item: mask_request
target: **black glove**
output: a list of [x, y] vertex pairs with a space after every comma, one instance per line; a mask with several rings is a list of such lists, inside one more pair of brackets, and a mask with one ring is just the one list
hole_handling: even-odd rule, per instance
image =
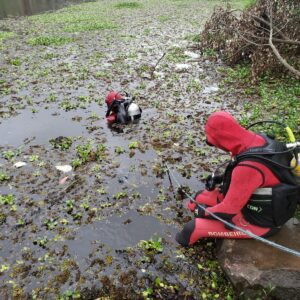
[[[204, 204], [200, 204], [200, 205], [197, 205], [195, 210], [194, 213], [195, 218], [203, 218], [205, 215], [205, 211], [202, 207], [207, 208], [208, 206]], [[201, 205], [201, 207], [199, 206]]]
[[214, 190], [217, 184], [221, 184], [223, 181], [223, 175], [215, 176], [209, 175], [206, 179], [206, 181], [205, 186], [208, 191], [210, 191]]

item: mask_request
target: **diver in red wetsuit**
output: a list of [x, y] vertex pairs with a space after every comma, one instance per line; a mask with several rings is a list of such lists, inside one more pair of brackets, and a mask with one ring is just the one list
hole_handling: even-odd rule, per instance
[[137, 120], [141, 118], [142, 109], [135, 103], [133, 103], [134, 97], [132, 97], [128, 94], [122, 95], [118, 92], [110, 91], [105, 100], [107, 106], [106, 119], [109, 125], [116, 123], [125, 124], [131, 121]]
[[[196, 194], [195, 201], [219, 217], [233, 224], [257, 235], [266, 237], [278, 232], [280, 228], [295, 212], [300, 193], [290, 169], [290, 162], [293, 156], [284, 144], [262, 134], [257, 134], [240, 126], [236, 120], [228, 113], [223, 110], [212, 114], [208, 119], [205, 128], [207, 143], [218, 148], [231, 153], [231, 161], [227, 166], [224, 174], [219, 179], [221, 186], [210, 190], [205, 190]], [[183, 230], [176, 235], [176, 239], [181, 245], [186, 246], [194, 244], [197, 240], [205, 237], [222, 238], [250, 238], [245, 234], [237, 230], [226, 228], [222, 222], [213, 218], [195, 203], [190, 201], [187, 206], [192, 212], [197, 211], [194, 219], [185, 224]]]
[[106, 115], [107, 122], [110, 124], [112, 124], [116, 122], [117, 121], [118, 105], [120, 101], [120, 104], [123, 99], [123, 97], [120, 93], [116, 92], [110, 92], [107, 96], [105, 100], [106, 103], [108, 108]]

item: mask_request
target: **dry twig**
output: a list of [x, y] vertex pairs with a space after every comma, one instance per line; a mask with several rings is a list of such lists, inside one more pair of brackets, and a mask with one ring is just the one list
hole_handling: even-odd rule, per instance
[[299, 78], [300, 78], [300, 71], [297, 70], [286, 61], [280, 54], [278, 50], [273, 43], [272, 38], [273, 40], [273, 34], [272, 17], [272, 10], [270, 7], [270, 30], [269, 41], [269, 45], [271, 48], [273, 52], [277, 58], [288, 70], [294, 74]]

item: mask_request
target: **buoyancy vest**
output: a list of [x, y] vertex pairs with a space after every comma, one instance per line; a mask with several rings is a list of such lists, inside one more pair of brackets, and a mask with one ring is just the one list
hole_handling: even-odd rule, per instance
[[221, 187], [221, 191], [225, 196], [228, 191], [230, 185], [233, 169], [238, 166], [245, 166], [256, 169], [262, 176], [264, 181], [264, 175], [260, 169], [246, 162], [249, 161], [259, 162], [269, 168], [281, 183], [273, 187], [268, 187], [258, 188], [252, 195], [247, 203], [242, 210], [243, 216], [249, 223], [263, 227], [273, 228], [281, 226], [294, 215], [300, 196], [300, 187], [297, 185], [293, 175], [289, 169], [281, 167], [280, 164], [289, 167], [292, 156], [284, 144], [280, 142], [270, 138], [264, 134], [260, 134], [266, 141], [265, 145], [260, 147], [253, 147], [235, 156], [227, 166], [224, 174], [223, 183]]
[[112, 112], [116, 113], [116, 122], [122, 124], [123, 124], [129, 121], [127, 110], [131, 102], [127, 100], [123, 99], [119, 99], [112, 101], [112, 102], [108, 107], [106, 114], [106, 117], [108, 117], [111, 113]]

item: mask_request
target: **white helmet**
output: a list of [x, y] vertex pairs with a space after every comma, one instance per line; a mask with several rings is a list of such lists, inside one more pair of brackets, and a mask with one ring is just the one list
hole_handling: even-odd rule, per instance
[[127, 111], [128, 115], [128, 116], [131, 121], [136, 120], [141, 118], [142, 109], [136, 104], [135, 103], [131, 103], [128, 107]]

